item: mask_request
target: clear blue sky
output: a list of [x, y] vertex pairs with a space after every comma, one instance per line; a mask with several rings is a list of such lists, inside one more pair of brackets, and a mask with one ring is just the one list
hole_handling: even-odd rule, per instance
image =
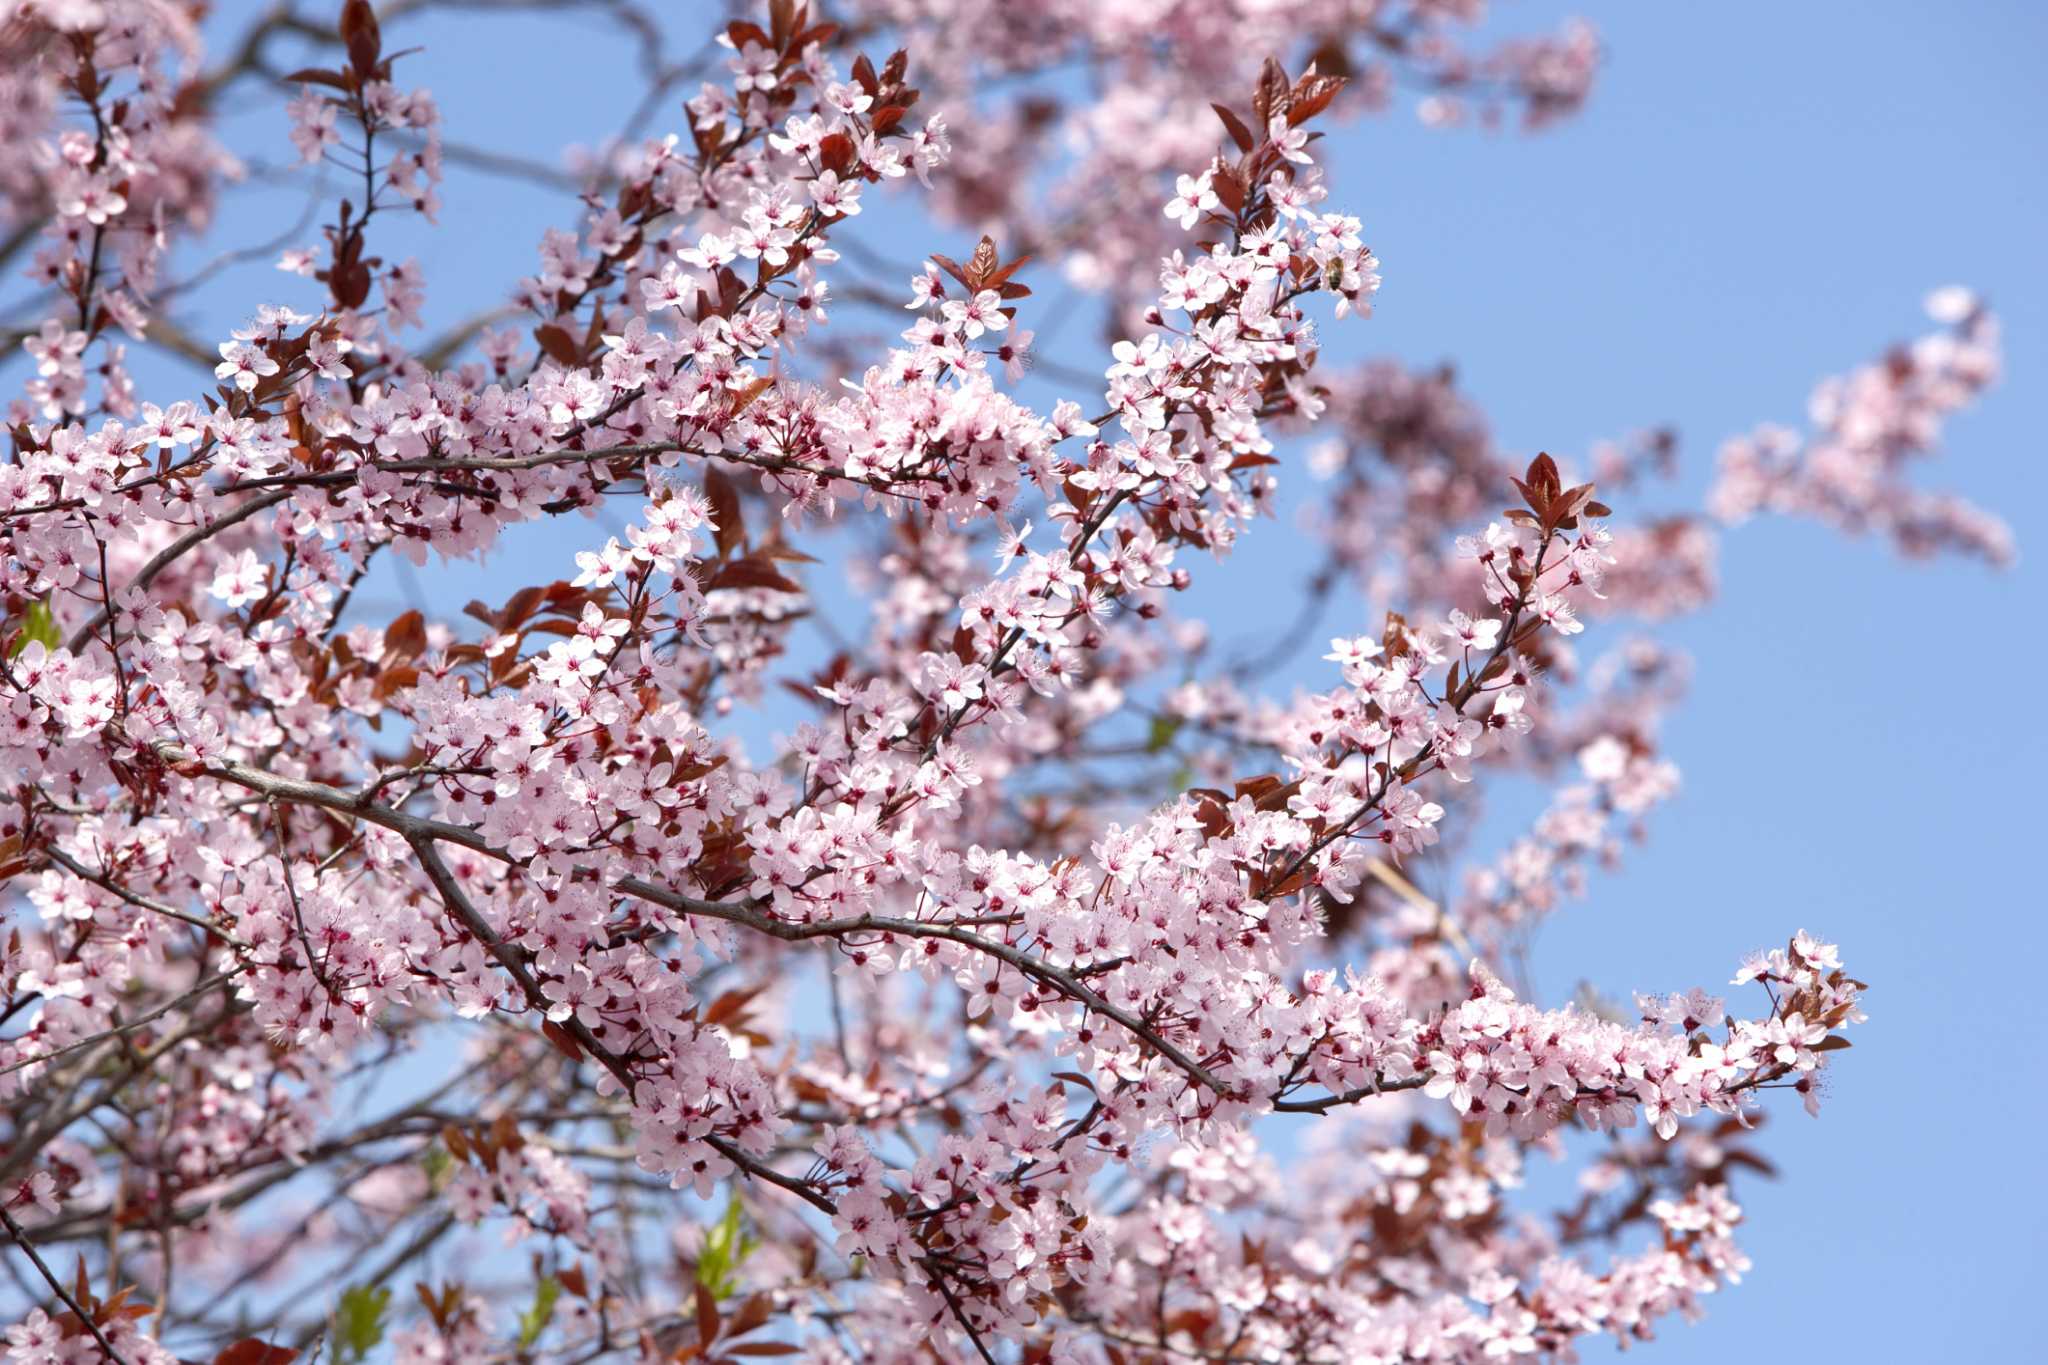
[[[1683, 437], [1683, 471], [1663, 506], [1697, 505], [1720, 440], [1761, 420], [1800, 421], [1810, 384], [1924, 328], [1918, 300], [1930, 287], [1960, 281], [1985, 292], [2007, 323], [2008, 376], [1925, 475], [1997, 509], [2016, 527], [2023, 562], [2004, 575], [1970, 564], [1903, 565], [1884, 547], [1795, 523], [1759, 522], [1726, 537], [1718, 604], [1662, 633], [1696, 658], [1693, 696], [1665, 733], [1686, 789], [1651, 821], [1651, 842], [1553, 921], [1536, 956], [1536, 979], [1554, 1001], [1585, 977], [1609, 992], [1722, 984], [1742, 954], [1803, 926], [1837, 941], [1874, 993], [1817, 1123], [1786, 1106], [1767, 1134], [1784, 1179], [1746, 1182], [1750, 1281], [1712, 1301], [1705, 1325], [1670, 1327], [1651, 1358], [1667, 1362], [1787, 1359], [1808, 1349], [1864, 1361], [2011, 1359], [2038, 1328], [2029, 1291], [2048, 1254], [2038, 1153], [2047, 1116], [2032, 982], [2044, 950], [2037, 835], [2043, 750], [2024, 690], [2040, 670], [2048, 495], [2040, 449], [2048, 423], [2048, 85], [2048, 4], [1855, 0], [1687, 5], [1502, 0], [1498, 28], [1547, 30], [1562, 13], [1585, 12], [1610, 50], [1589, 110], [1541, 136], [1428, 133], [1402, 114], [1352, 126], [1334, 138], [1338, 201], [1362, 214], [1387, 276], [1374, 322], [1330, 330], [1348, 353], [1453, 361], [1509, 450], [1583, 452], [1592, 441], [1667, 422]], [[428, 45], [400, 71], [440, 95], [452, 138], [540, 158], [614, 128], [636, 91], [603, 73], [621, 47], [591, 21], [465, 16], [394, 27], [389, 45]], [[569, 197], [453, 171], [441, 228], [408, 235], [430, 278], [430, 320], [450, 320], [493, 302], [531, 265], [540, 228], [574, 220]], [[1270, 525], [1204, 596], [1220, 610], [1252, 607], [1307, 568], [1306, 549]], [[222, 331], [264, 298], [310, 304], [313, 287], [258, 267], [224, 272], [187, 314]], [[437, 569], [384, 590], [455, 602], [505, 592], [504, 567]], [[290, 158], [275, 107], [232, 121], [237, 146]], [[253, 189], [232, 200], [238, 219], [270, 229], [284, 197]], [[899, 214], [897, 252], [962, 246]], [[146, 366], [145, 395], [182, 392], [189, 371]], [[588, 528], [524, 543], [562, 559]], [[1310, 653], [1274, 685], [1328, 680]]]

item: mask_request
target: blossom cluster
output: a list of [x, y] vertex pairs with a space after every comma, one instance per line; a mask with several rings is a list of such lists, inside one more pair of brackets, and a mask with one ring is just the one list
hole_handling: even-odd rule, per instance
[[1998, 516], [1953, 494], [1920, 489], [1907, 480], [1911, 461], [1936, 453], [1943, 423], [1996, 380], [2001, 370], [1998, 322], [1978, 296], [1959, 286], [1936, 291], [1926, 300], [1928, 314], [1947, 328], [1891, 350], [1877, 362], [1818, 385], [1808, 404], [1813, 433], [1807, 438], [1784, 426], [1768, 425], [1722, 446], [1718, 481], [1710, 496], [1710, 509], [1725, 522], [1740, 522], [1762, 510], [1817, 519], [1846, 531], [1886, 536], [1905, 554], [1923, 557], [1946, 551], [1978, 556], [1997, 565], [2010, 562], [2016, 553], [2012, 531]]

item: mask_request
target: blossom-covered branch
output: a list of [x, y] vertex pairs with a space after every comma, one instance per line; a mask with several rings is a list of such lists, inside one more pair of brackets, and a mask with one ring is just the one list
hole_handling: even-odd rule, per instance
[[[1744, 1271], [1731, 1186], [1771, 1090], [1817, 1098], [1865, 988], [1803, 930], [1741, 969], [1746, 1006], [1691, 993], [1543, 1008], [1513, 970], [1519, 944], [1676, 786], [1656, 725], [1683, 689], [1680, 661], [1638, 637], [1583, 665], [1580, 639], [1692, 608], [1713, 592], [1714, 532], [1693, 514], [1635, 511], [1675, 449], [1663, 434], [1573, 458], [1508, 459], [1445, 372], [1323, 364], [1318, 328], [1369, 318], [1382, 267], [1328, 177], [1323, 128], [1414, 88], [1430, 121], [1576, 111], [1599, 53], [1588, 29], [1467, 52], [1459, 6], [1188, 3], [1141, 27], [1116, 6], [773, 2], [718, 26], [697, 58], [671, 59], [652, 9], [599, 6], [639, 48], [646, 98], [496, 317], [423, 342], [425, 273], [390, 244], [407, 216], [434, 218], [448, 161], [557, 181], [460, 145], [392, 34], [432, 2], [267, 11], [212, 68], [182, 11], [146, 0], [36, 1], [5, 22], [11, 143], [48, 145], [6, 160], [4, 221], [38, 240], [0, 492], [0, 867], [10, 925], [0, 963], [0, 1212], [29, 1269], [4, 1301], [13, 1363], [282, 1365], [317, 1341], [344, 1361], [699, 1360], [1343, 1361], [1564, 1356], [1587, 1333], [1631, 1339]], [[1715, 512], [1773, 507], [1989, 554], [1996, 537], [1897, 492], [1896, 466], [1995, 371], [1989, 315], [1948, 300], [1957, 334], [1830, 392], [1805, 457], [1730, 458]], [[334, 180], [309, 192], [323, 245], [284, 251], [285, 282], [223, 341], [210, 388], [140, 396], [123, 347], [155, 343], [177, 234], [202, 238], [235, 161], [212, 140], [210, 101], [269, 82], [284, 138]], [[1174, 604], [1271, 513], [1302, 462], [1327, 491], [1305, 521], [1321, 563], [1233, 663]], [[1433, 890], [1425, 854], [1472, 854], [1478, 795], [1532, 774], [1564, 785], [1521, 841]], [[1506, 1210], [1524, 1158], [1570, 1133], [1608, 1144], [1580, 1201], [1542, 1218]], [[373, 591], [398, 555], [415, 565], [485, 557], [507, 580], [492, 600], [379, 609]], [[1112, 340], [1049, 345], [1062, 320], [1033, 290], [1058, 277], [1095, 295]], [[1258, 687], [1330, 620], [1321, 689], [1280, 698]], [[849, 620], [830, 578], [867, 590], [868, 618]], [[532, 527], [576, 537], [551, 563]], [[904, 201], [932, 236], [904, 246]]]

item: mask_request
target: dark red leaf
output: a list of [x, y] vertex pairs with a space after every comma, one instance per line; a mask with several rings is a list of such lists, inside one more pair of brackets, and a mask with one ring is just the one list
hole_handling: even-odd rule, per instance
[[979, 241], [966, 266], [967, 280], [971, 287], [977, 289], [983, 288], [1001, 263], [994, 241], [990, 236], [984, 235]]
[[580, 1062], [584, 1055], [582, 1047], [566, 1028], [554, 1021], [544, 1019], [541, 1026], [544, 1035], [550, 1043], [572, 1061]]
[[720, 1323], [720, 1317], [715, 1298], [703, 1284], [694, 1285], [697, 1329], [701, 1348], [708, 1348], [716, 1337]]
[[791, 593], [799, 593], [803, 588], [775, 569], [772, 562], [762, 557], [750, 556], [732, 561], [722, 566], [709, 585], [712, 589], [723, 588], [762, 588]]
[[299, 1354], [298, 1350], [272, 1345], [254, 1337], [240, 1340], [221, 1350], [214, 1358], [214, 1365], [289, 1365]]
[[565, 366], [575, 366], [581, 363], [582, 349], [566, 329], [556, 324], [551, 323], [538, 326], [533, 335], [543, 351], [552, 359]]
[[285, 82], [303, 84], [318, 84], [345, 91], [351, 88], [346, 79], [338, 72], [317, 68], [304, 68], [280, 78]]
[[1007, 283], [1016, 271], [1032, 259], [1030, 253], [1018, 257], [1006, 263], [986, 278], [985, 287], [999, 289]]
[[374, 8], [369, 0], [345, 0], [339, 24], [339, 32], [350, 58], [351, 66], [359, 82], [366, 82], [373, 78], [381, 52], [381, 36]]
[[1327, 107], [1347, 82], [1341, 76], [1305, 75], [1294, 88], [1287, 114], [1289, 126], [1297, 126], [1308, 121]]
[[384, 637], [384, 655], [392, 660], [417, 658], [428, 646], [423, 614], [418, 610], [410, 610], [393, 620], [387, 628]]
[[1257, 122], [1262, 129], [1275, 114], [1285, 114], [1291, 101], [1291, 87], [1284, 70], [1275, 58], [1268, 56], [1262, 65], [1252, 103]]
[[732, 479], [722, 471], [714, 467], [706, 469], [703, 487], [712, 512], [715, 542], [721, 556], [728, 556], [746, 544], [746, 531], [738, 490]]
[[1228, 166], [1219, 166], [1212, 176], [1212, 185], [1220, 202], [1233, 214], [1240, 213], [1244, 206], [1247, 189], [1244, 179], [1235, 168]]
[[1211, 106], [1242, 153], [1248, 153], [1256, 146], [1257, 140], [1238, 115], [1222, 104], [1212, 102]]

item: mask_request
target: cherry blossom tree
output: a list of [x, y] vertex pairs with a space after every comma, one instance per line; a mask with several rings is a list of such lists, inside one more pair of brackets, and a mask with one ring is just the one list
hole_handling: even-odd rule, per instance
[[[1727, 444], [1709, 509], [1653, 519], [1632, 512], [1676, 455], [1661, 432], [1569, 457], [1508, 458], [1449, 373], [1318, 365], [1318, 328], [1367, 326], [1381, 267], [1321, 133], [1417, 93], [1426, 122], [1545, 125], [1582, 104], [1600, 53], [1589, 29], [1493, 46], [1439, 0], [1185, 0], [1159, 5], [852, 0], [705, 17], [697, 55], [671, 58], [655, 16], [623, 4], [583, 6], [636, 43], [646, 99], [509, 295], [518, 321], [426, 335], [423, 272], [379, 243], [396, 220], [435, 213], [445, 163], [480, 162], [419, 85], [439, 58], [388, 42], [368, 1], [270, 8], [210, 59], [188, 7], [161, 0], [15, 0], [0, 30], [0, 259], [23, 278], [0, 494], [0, 866], [8, 931], [0, 967], [1, 1306], [14, 1365], [535, 1360], [1195, 1362], [1567, 1359], [1588, 1335], [1638, 1340], [1746, 1272], [1735, 1191], [1773, 1098], [1812, 1111], [1865, 987], [1799, 925], [1747, 963], [1702, 965], [1731, 989], [1537, 1004], [1517, 968], [1531, 934], [1633, 840], [1679, 781], [1657, 729], [1685, 689], [1685, 660], [1634, 629], [1711, 598], [1720, 522], [1776, 512], [2002, 562], [2011, 537], [1990, 515], [1916, 485], [1911, 467], [1999, 371], [1996, 321], [1961, 289], [1930, 300], [1938, 331], [1816, 391], [1809, 435], [1771, 426]], [[214, 131], [227, 95], [274, 99], [277, 143], [340, 172], [338, 194], [305, 184], [323, 228], [230, 337], [191, 338], [171, 318], [190, 244], [278, 253], [215, 221], [218, 192], [244, 165]], [[1281, 644], [1233, 661], [1176, 602], [1270, 516], [1283, 480], [1311, 488], [1314, 577], [1274, 588]], [[495, 555], [496, 599], [372, 618], [357, 590], [397, 556], [418, 565]], [[860, 226], [886, 195], [980, 244], [896, 271]], [[1535, 781], [1553, 793], [1525, 834], [1489, 853], [1474, 834], [1486, 794]], [[1047, 279], [1097, 299], [1110, 338], [1039, 346]], [[804, 644], [828, 575], [854, 580], [873, 609], [825, 650]], [[146, 398], [128, 372], [140, 347], [198, 357], [212, 375]], [[500, 544], [545, 520], [592, 528], [573, 559], [539, 563]], [[1580, 1191], [1554, 1208], [1514, 1195], [1532, 1160], [1575, 1162]], [[1322, 640], [1319, 690], [1275, 696], [1272, 663]], [[793, 694], [805, 717], [771, 745], [758, 715]]]

